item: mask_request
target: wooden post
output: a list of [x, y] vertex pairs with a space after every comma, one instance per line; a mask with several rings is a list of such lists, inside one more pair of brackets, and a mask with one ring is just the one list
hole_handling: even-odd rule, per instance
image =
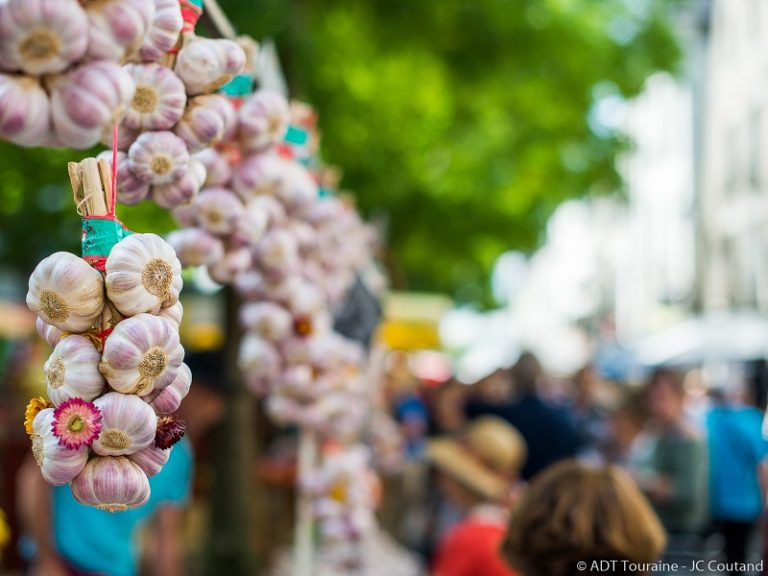
[[[314, 552], [313, 531], [314, 523], [310, 498], [304, 495], [297, 483], [297, 499], [296, 529], [294, 541], [294, 551], [293, 572], [294, 576], [312, 576], [314, 559]], [[299, 479], [316, 466], [318, 453], [318, 445], [315, 433], [303, 428], [300, 433], [298, 451], [298, 475]]]

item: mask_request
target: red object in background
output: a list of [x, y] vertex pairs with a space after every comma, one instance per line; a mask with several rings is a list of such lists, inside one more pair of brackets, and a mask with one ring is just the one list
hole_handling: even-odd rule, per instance
[[508, 567], [500, 555], [500, 547], [505, 531], [504, 526], [477, 519], [471, 519], [461, 523], [446, 535], [438, 548], [432, 572], [433, 576], [519, 576], [517, 572]]

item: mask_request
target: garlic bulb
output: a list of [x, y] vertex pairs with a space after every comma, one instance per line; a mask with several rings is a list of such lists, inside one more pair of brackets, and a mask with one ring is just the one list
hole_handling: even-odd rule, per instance
[[173, 247], [184, 266], [195, 266], [208, 265], [220, 260], [224, 257], [224, 246], [221, 240], [204, 230], [197, 228], [187, 228], [173, 232], [168, 235], [168, 241]]
[[177, 376], [171, 384], [159, 391], [154, 391], [149, 395], [144, 397], [144, 401], [148, 403], [155, 411], [157, 414], [164, 415], [171, 414], [177, 411], [180, 406], [182, 401], [188, 393], [192, 383], [192, 375], [190, 370], [186, 364], [182, 364], [179, 369]]
[[308, 170], [298, 163], [294, 162], [285, 162], [282, 169], [280, 181], [275, 190], [277, 197], [285, 203], [289, 210], [299, 210], [303, 207], [309, 204], [318, 197], [318, 187]]
[[216, 40], [191, 36], [186, 41], [178, 55], [175, 67], [176, 72], [185, 84], [188, 95], [196, 95], [214, 91], [226, 84], [235, 76], [241, 72], [245, 64], [245, 54], [242, 48], [232, 40]]
[[105, 386], [105, 381], [99, 370], [101, 355], [90, 340], [78, 335], [70, 335], [62, 339], [55, 347], [54, 351], [44, 365], [44, 371], [50, 399], [56, 407], [70, 398], [81, 398], [87, 400], [92, 400], [101, 394]]
[[36, 317], [36, 329], [39, 336], [47, 342], [51, 347], [55, 347], [60, 342], [61, 338], [65, 336], [65, 332], [45, 322], [40, 317]]
[[175, 221], [182, 227], [191, 227], [197, 225], [197, 207], [193, 201], [189, 201], [175, 207], [170, 211]]
[[124, 122], [127, 127], [144, 131], [157, 131], [170, 129], [183, 117], [187, 101], [187, 97], [183, 83], [173, 71], [157, 64], [130, 64], [125, 66], [126, 71], [132, 76], [136, 85], [136, 90], [125, 117]]
[[239, 130], [240, 140], [244, 148], [249, 151], [258, 151], [263, 150], [281, 142], [287, 130], [289, 119], [289, 110], [288, 103], [283, 95], [273, 91], [260, 90], [244, 101], [239, 111]]
[[61, 72], [71, 64], [81, 59], [87, 49], [88, 37], [88, 25], [86, 15], [77, 0], [8, 0], [0, 3], [0, 68], [12, 71], [21, 71], [29, 75], [40, 75]]
[[271, 302], [257, 302], [245, 304], [242, 308], [240, 314], [240, 320], [242, 325], [266, 340], [273, 341], [280, 341], [292, 334], [293, 326], [293, 317], [286, 309], [279, 305]]
[[[127, 153], [130, 147], [137, 139], [141, 132], [138, 130], [128, 128], [123, 121], [119, 126], [118, 132], [117, 149], [120, 151]], [[102, 135], [101, 143], [105, 146], [111, 149], [113, 146], [113, 135], [112, 131], [109, 131]]]
[[67, 332], [83, 332], [88, 330], [99, 320], [104, 304], [104, 288], [101, 274], [89, 266], [84, 260], [66, 252], [57, 252], [46, 258], [38, 264], [30, 278], [26, 301], [28, 308], [47, 323]]
[[251, 201], [246, 205], [244, 213], [238, 222], [232, 236], [233, 243], [241, 245], [254, 246], [259, 242], [266, 232], [269, 226], [270, 219], [268, 209], [261, 204]]
[[285, 171], [290, 162], [272, 153], [264, 153], [250, 156], [235, 168], [232, 179], [232, 189], [246, 202], [255, 196], [266, 194], [275, 194]]
[[180, 300], [172, 306], [167, 308], [161, 309], [158, 316], [169, 320], [174, 323], [177, 327], [180, 326], [183, 316], [183, 306]]
[[276, 348], [257, 334], [252, 332], [247, 332], [243, 338], [240, 345], [238, 360], [238, 365], [240, 369], [249, 379], [254, 378], [262, 378], [268, 380], [276, 378], [280, 373], [282, 369], [280, 357]]
[[147, 476], [139, 465], [124, 457], [93, 457], [88, 462], [82, 472], [73, 480], [71, 485], [72, 493], [76, 500], [82, 504], [94, 506], [101, 510], [112, 512], [117, 512], [142, 506], [149, 500], [150, 492], [150, 487]]
[[[137, 177], [129, 168], [128, 155], [124, 152], [118, 150], [117, 157], [117, 183], [116, 187], [117, 195], [117, 201], [122, 204], [131, 205], [136, 204], [146, 198], [150, 190], [150, 185]], [[107, 150], [99, 154], [96, 158], [106, 160], [111, 166], [112, 162], [112, 150]]]
[[129, 167], [140, 178], [146, 182], [156, 185], [168, 184], [177, 180], [188, 170], [190, 158], [185, 143], [172, 132], [162, 131], [158, 132], [147, 132], [141, 135], [131, 146], [129, 150]]
[[155, 8], [155, 15], [137, 55], [142, 61], [151, 62], [159, 60], [176, 45], [183, 26], [183, 21], [179, 0], [154, 0]]
[[147, 312], [155, 314], [162, 308], [166, 308], [175, 304], [183, 285], [180, 263], [171, 245], [155, 234], [133, 234], [119, 242], [112, 250], [106, 262], [105, 284], [108, 298], [121, 314], [129, 316]]
[[190, 152], [198, 152], [221, 141], [228, 128], [237, 121], [234, 109], [228, 98], [216, 94], [199, 96], [191, 99], [181, 120], [174, 131], [187, 145]]
[[73, 480], [83, 469], [88, 459], [88, 448], [84, 446], [74, 450], [63, 447], [53, 433], [53, 425], [54, 409], [46, 408], [37, 414], [33, 421], [32, 450], [36, 462], [40, 468], [44, 479], [50, 484], [57, 486], [65, 484]]
[[203, 186], [206, 178], [206, 169], [202, 163], [194, 159], [190, 161], [188, 171], [180, 178], [174, 182], [152, 188], [152, 197], [157, 204], [163, 208], [171, 209], [188, 202], [194, 198]]
[[166, 449], [161, 449], [152, 445], [128, 456], [129, 459], [140, 467], [148, 477], [154, 476], [160, 472], [169, 459], [172, 448]]
[[104, 61], [98, 61], [80, 66], [55, 81], [51, 93], [51, 114], [56, 135], [65, 145], [79, 149], [89, 148], [102, 140], [106, 132], [111, 132], [113, 125], [120, 121], [134, 95], [135, 85], [131, 76], [116, 63]]
[[0, 74], [0, 138], [5, 139], [22, 146], [39, 146], [45, 144], [51, 133], [51, 117], [49, 100], [47, 94], [36, 79], [23, 76], [12, 76]]
[[200, 161], [205, 166], [207, 175], [205, 182], [205, 186], [209, 187], [220, 186], [224, 186], [228, 183], [232, 176], [232, 168], [226, 157], [212, 148], [207, 148], [194, 155], [193, 159]]
[[271, 270], [284, 272], [295, 270], [300, 264], [298, 244], [294, 236], [284, 229], [275, 229], [267, 233], [263, 238], [258, 246], [258, 254], [259, 262], [265, 267]]
[[86, 55], [92, 60], [107, 60], [120, 61], [132, 55], [138, 50], [155, 15], [155, 6], [153, 0], [100, 0], [85, 5], [86, 12], [88, 17], [88, 47]]
[[93, 448], [96, 453], [103, 456], [116, 456], [132, 454], [149, 446], [154, 442], [155, 434], [157, 427], [157, 418], [153, 409], [138, 396], [131, 394], [123, 394], [116, 392], [109, 392], [93, 401], [102, 413], [102, 427], [100, 435], [93, 443]]
[[202, 227], [215, 234], [226, 235], [231, 234], [244, 212], [244, 207], [235, 194], [228, 189], [220, 188], [207, 188], [200, 193], [195, 200], [198, 221]]
[[248, 270], [252, 265], [252, 258], [251, 251], [245, 247], [237, 248], [231, 249], [225, 254], [223, 258], [209, 265], [208, 272], [211, 278], [215, 281], [221, 284], [231, 284], [239, 274]]
[[100, 369], [110, 386], [114, 389], [125, 394], [137, 394], [144, 397], [155, 389], [161, 389], [172, 383], [176, 376], [183, 359], [184, 351], [179, 341], [179, 335], [175, 324], [167, 319], [147, 314], [140, 314], [119, 322], [105, 344]]

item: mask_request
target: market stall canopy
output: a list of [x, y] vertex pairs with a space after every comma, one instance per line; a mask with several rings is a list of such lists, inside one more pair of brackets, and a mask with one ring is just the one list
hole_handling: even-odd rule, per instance
[[635, 356], [638, 363], [647, 366], [690, 366], [715, 362], [738, 362], [768, 357], [768, 319], [752, 311], [718, 312], [692, 318], [648, 338], [638, 344], [635, 348]]

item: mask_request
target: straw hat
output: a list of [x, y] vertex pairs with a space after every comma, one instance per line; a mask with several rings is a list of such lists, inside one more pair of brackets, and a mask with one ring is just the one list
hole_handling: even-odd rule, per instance
[[512, 481], [524, 464], [527, 456], [527, 447], [525, 441], [519, 432], [504, 420], [493, 416], [484, 416], [473, 421], [468, 425], [463, 434], [455, 438], [438, 438], [429, 442], [427, 448], [427, 458], [436, 468], [449, 475], [467, 488], [492, 501], [502, 500], [508, 494]]

